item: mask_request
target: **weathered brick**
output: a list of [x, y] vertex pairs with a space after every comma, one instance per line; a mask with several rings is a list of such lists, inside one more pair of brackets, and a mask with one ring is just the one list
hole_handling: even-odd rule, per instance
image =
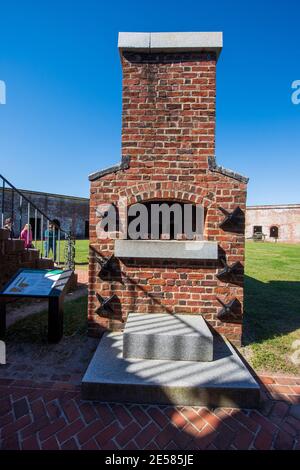
[[98, 433], [95, 437], [96, 442], [97, 442], [102, 450], [105, 447], [106, 443], [116, 436], [121, 430], [122, 429], [117, 421], [115, 421]]
[[79, 432], [78, 437], [77, 435], [80, 444], [84, 443], [101, 431], [104, 427], [102, 421], [98, 420], [97, 420], [88, 425], [86, 428]]
[[270, 432], [266, 431], [263, 429], [261, 429], [257, 435], [255, 439], [254, 444], [255, 449], [260, 450], [267, 450], [271, 449], [272, 444], [273, 436]]
[[78, 419], [67, 426], [63, 427], [63, 429], [57, 433], [57, 438], [60, 443], [62, 443], [66, 441], [72, 437], [72, 436], [78, 434], [81, 429], [85, 427], [85, 424], [80, 418]]
[[57, 432], [65, 426], [65, 420], [62, 418], [57, 418], [53, 423], [48, 425], [42, 429], [39, 433], [39, 437], [42, 442]]
[[133, 438], [134, 438], [141, 428], [140, 427], [136, 422], [132, 422], [118, 434], [115, 439], [118, 445], [122, 448]]

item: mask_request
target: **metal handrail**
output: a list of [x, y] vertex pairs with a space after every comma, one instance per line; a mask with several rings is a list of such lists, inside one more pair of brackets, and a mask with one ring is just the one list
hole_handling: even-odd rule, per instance
[[[71, 235], [66, 231], [60, 228], [57, 224], [53, 223], [52, 219], [50, 218], [40, 209], [29, 199], [19, 190], [2, 175], [0, 173], [0, 179], [4, 182], [17, 193], [35, 209], [47, 220], [60, 229], [60, 231], [64, 233], [68, 236]], [[4, 207], [4, 200], [2, 200], [2, 208], [5, 208]], [[2, 193], [5, 189], [3, 186], [2, 188]], [[3, 213], [3, 209], [2, 210], [2, 215]]]
[[[37, 214], [41, 214], [41, 240], [42, 246], [41, 253], [41, 257], [43, 257], [44, 232], [43, 229], [45, 220], [47, 224], [47, 228], [48, 232], [50, 222], [54, 227], [53, 233], [54, 233], [52, 246], [47, 246], [47, 251], [46, 255], [48, 255], [51, 248], [53, 261], [55, 261], [56, 255], [56, 242], [58, 240], [59, 244], [58, 249], [58, 262], [60, 262], [60, 247], [61, 233], [63, 233], [68, 244], [68, 248], [65, 252], [65, 266], [69, 269], [75, 270], [75, 241], [70, 232], [63, 229], [49, 217], [28, 198], [2, 175], [0, 173], [0, 180], [2, 180], [2, 196], [1, 219], [2, 228], [4, 225], [5, 201], [5, 193], [9, 188], [12, 193], [11, 207], [10, 211], [13, 219], [14, 211], [14, 201], [15, 193], [19, 195], [20, 199], [19, 206], [19, 219], [20, 231], [21, 233], [22, 215], [22, 208], [23, 200], [27, 202], [27, 214], [28, 224], [30, 224], [30, 217], [31, 207], [35, 210], [35, 215], [34, 240], [37, 241]], [[55, 236], [56, 229], [58, 232], [56, 241], [56, 234]], [[28, 235], [27, 241], [29, 241], [29, 229], [27, 237]]]

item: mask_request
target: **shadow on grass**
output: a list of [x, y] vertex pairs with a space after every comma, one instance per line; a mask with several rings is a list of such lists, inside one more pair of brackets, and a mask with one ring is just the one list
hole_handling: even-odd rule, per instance
[[245, 346], [253, 343], [257, 343], [283, 335], [290, 333], [300, 328], [300, 282], [294, 281], [280, 281], [276, 280], [267, 282], [262, 282], [249, 276], [245, 276], [245, 302], [244, 325], [243, 343]]
[[[28, 316], [17, 321], [7, 329], [6, 340], [8, 342], [41, 343], [40, 344], [48, 343], [47, 337], [48, 325], [48, 313], [47, 310], [39, 313], [35, 313]], [[65, 303], [64, 308], [64, 336], [85, 335], [87, 331], [87, 296], [85, 296]]]

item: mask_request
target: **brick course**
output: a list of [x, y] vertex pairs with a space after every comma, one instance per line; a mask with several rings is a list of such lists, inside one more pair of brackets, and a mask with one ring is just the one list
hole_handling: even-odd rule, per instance
[[[246, 194], [246, 181], [211, 169], [209, 158], [215, 154], [215, 138], [216, 58], [215, 53], [196, 52], [139, 54], [124, 51], [121, 55], [123, 72], [122, 157], [130, 157], [129, 169], [105, 173], [91, 182], [90, 219], [89, 305], [88, 309], [89, 331], [90, 335], [98, 335], [106, 329], [114, 330], [122, 328], [129, 312], [150, 313], [155, 312], [201, 314], [210, 324], [236, 344], [240, 344], [242, 329], [242, 310], [240, 317], [233, 322], [222, 322], [216, 317], [221, 307], [216, 296], [227, 302], [236, 297], [243, 306], [243, 274], [239, 275], [236, 284], [219, 281], [216, 275], [223, 265], [218, 261], [154, 260], [148, 259], [114, 260], [115, 272], [99, 277], [99, 267], [96, 261], [97, 253], [106, 258], [114, 253], [114, 240], [98, 240], [96, 233], [96, 224], [100, 221], [96, 216], [97, 205], [108, 203], [118, 203], [119, 197], [126, 197], [128, 205], [149, 200], [165, 200], [201, 204], [207, 209], [204, 235], [206, 240], [218, 242], [220, 255], [225, 253], [228, 264], [238, 261], [244, 265], [244, 234], [225, 231], [218, 226], [224, 219], [220, 206], [230, 212], [238, 206], [245, 212]], [[114, 314], [106, 317], [96, 312], [100, 305], [96, 293], [105, 298], [115, 293], [117, 299], [112, 304]]]

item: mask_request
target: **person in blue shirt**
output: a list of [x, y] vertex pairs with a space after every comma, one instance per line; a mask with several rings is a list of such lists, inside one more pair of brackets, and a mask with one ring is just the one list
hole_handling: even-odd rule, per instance
[[57, 243], [57, 230], [54, 223], [50, 221], [49, 226], [49, 228], [45, 230], [44, 235], [45, 240], [44, 243], [44, 247], [45, 257], [49, 257], [50, 251], [52, 251], [54, 261], [56, 261]]

